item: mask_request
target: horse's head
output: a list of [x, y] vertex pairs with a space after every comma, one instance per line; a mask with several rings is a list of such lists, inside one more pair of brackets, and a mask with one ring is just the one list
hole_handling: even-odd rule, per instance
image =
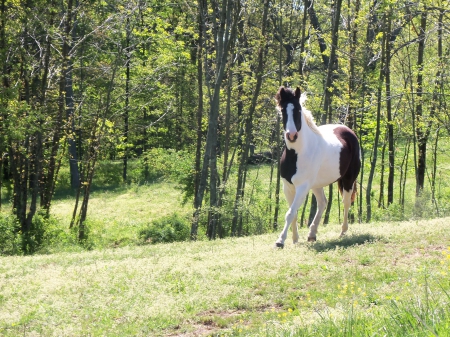
[[295, 93], [292, 89], [281, 87], [280, 88], [275, 96], [277, 102], [278, 108], [281, 113], [282, 117], [283, 126], [285, 133], [285, 138], [286, 142], [295, 142], [298, 137], [298, 133], [300, 130], [302, 125], [301, 120], [301, 110], [300, 99], [301, 93], [299, 87], [296, 88]]

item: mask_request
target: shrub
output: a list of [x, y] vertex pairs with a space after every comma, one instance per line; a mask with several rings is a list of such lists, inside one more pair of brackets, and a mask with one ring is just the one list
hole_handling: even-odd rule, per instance
[[43, 214], [37, 213], [33, 218], [30, 230], [24, 233], [20, 229], [20, 225], [15, 215], [11, 213], [0, 213], [0, 255], [11, 255], [32, 254], [38, 252], [45, 253], [50, 251], [57, 246], [63, 246], [74, 245], [75, 237], [61, 228], [53, 217], [47, 217]]
[[27, 232], [21, 234], [22, 248], [23, 252], [27, 254], [31, 254], [35, 253], [39, 251], [45, 247], [49, 247], [53, 246], [60, 241], [67, 235], [58, 225], [56, 219], [52, 218], [38, 212], [33, 218], [30, 230]]
[[185, 218], [175, 213], [174, 214], [167, 216], [161, 218], [153, 221], [148, 227], [141, 230], [139, 234], [140, 239], [142, 243], [149, 243], [153, 244], [160, 243], [167, 243], [181, 241], [185, 241], [189, 239], [190, 233], [190, 222]]
[[130, 171], [130, 178], [139, 182], [145, 181], [143, 182], [153, 181], [160, 178], [169, 179], [174, 181], [181, 182], [187, 178], [185, 177], [192, 177], [193, 171], [193, 165], [194, 159], [192, 153], [188, 151], [178, 151], [171, 149], [154, 148], [147, 151], [142, 155], [134, 166]]
[[0, 255], [6, 255], [21, 254], [20, 236], [18, 234], [18, 230], [19, 226], [14, 216], [10, 214], [6, 214], [0, 213]]

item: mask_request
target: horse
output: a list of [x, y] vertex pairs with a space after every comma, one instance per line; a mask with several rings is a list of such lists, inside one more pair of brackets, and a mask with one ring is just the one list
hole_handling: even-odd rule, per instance
[[357, 191], [356, 186], [356, 180], [361, 167], [361, 155], [358, 139], [354, 132], [345, 125], [337, 124], [316, 125], [312, 113], [305, 108], [306, 94], [302, 94], [298, 86], [295, 91], [289, 88], [280, 87], [275, 97], [278, 111], [281, 115], [284, 132], [284, 149], [280, 161], [280, 173], [283, 183], [283, 189], [286, 199], [290, 206], [285, 216], [285, 225], [275, 244], [277, 248], [283, 248], [290, 225], [292, 223], [293, 240], [294, 244], [298, 243], [297, 214], [298, 209], [303, 203], [307, 194], [311, 189], [317, 200], [317, 211], [313, 220], [309, 227], [308, 242], [316, 241], [317, 230], [323, 213], [327, 205], [327, 201], [323, 188], [337, 181], [344, 205], [344, 217], [342, 227], [341, 236], [345, 235], [348, 228], [348, 213], [351, 205], [355, 199]]

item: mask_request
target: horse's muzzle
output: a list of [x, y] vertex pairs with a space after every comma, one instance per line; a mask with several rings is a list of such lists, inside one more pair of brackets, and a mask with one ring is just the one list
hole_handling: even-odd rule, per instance
[[291, 142], [295, 142], [298, 137], [298, 132], [291, 133], [287, 132], [286, 132], [286, 138]]

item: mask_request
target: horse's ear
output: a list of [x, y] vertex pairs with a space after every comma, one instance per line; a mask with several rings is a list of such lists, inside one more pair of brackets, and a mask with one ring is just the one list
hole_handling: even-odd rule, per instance
[[278, 106], [284, 100], [286, 96], [286, 92], [284, 87], [282, 86], [281, 86], [278, 91], [276, 95], [275, 94], [275, 99], [276, 99]]
[[301, 91], [299, 87], [297, 87], [295, 91], [295, 98], [299, 100], [301, 95]]

